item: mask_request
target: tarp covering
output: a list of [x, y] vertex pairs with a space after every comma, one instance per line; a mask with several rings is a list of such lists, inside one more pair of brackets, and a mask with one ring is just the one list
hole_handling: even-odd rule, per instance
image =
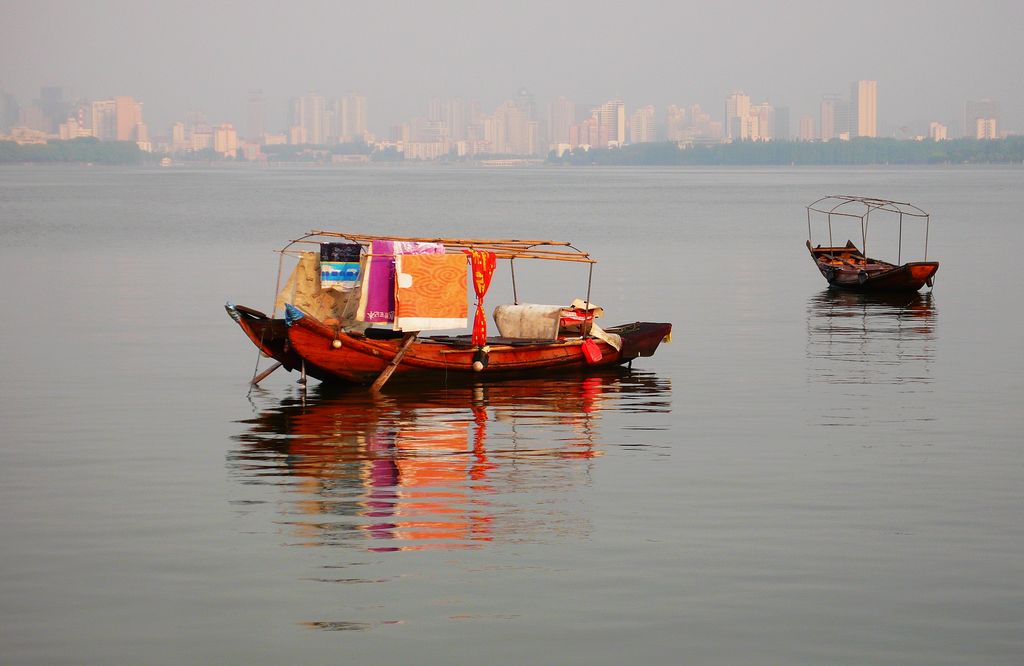
[[[493, 316], [501, 336], [510, 338], [555, 340], [560, 334], [579, 335], [585, 337], [581, 330], [584, 326], [587, 330], [585, 334], [602, 340], [617, 350], [621, 350], [622, 343], [621, 336], [604, 331], [587, 315], [580, 314], [583, 310], [574, 307], [534, 304], [504, 304], [496, 307]], [[601, 308], [592, 304], [590, 312], [604, 312]], [[572, 305], [585, 304], [581, 301]]]
[[549, 340], [557, 340], [559, 329], [559, 321], [563, 306], [535, 304], [504, 304], [496, 307], [493, 314], [499, 333], [502, 337], [522, 339]]
[[295, 305], [323, 322], [336, 321], [346, 324], [352, 321], [358, 295], [358, 292], [321, 289], [319, 252], [303, 252], [296, 266], [278, 295], [275, 304], [275, 312], [283, 312], [285, 304]]

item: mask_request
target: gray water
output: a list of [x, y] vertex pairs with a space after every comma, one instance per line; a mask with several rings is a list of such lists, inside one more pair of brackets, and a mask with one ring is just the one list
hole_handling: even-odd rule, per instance
[[[0, 368], [0, 660], [4, 663], [705, 664], [1021, 664], [1024, 656], [1024, 454], [1020, 451], [1024, 391], [1017, 257], [1023, 244], [1024, 170], [1017, 168], [736, 169], [202, 168], [3, 167], [0, 171]], [[391, 387], [381, 399], [311, 385], [306, 393], [282, 370], [249, 395], [257, 353], [221, 309], [225, 300], [270, 309], [280, 245], [314, 228], [390, 234], [568, 239], [598, 257], [592, 292], [610, 324], [636, 320], [673, 321], [673, 341], [624, 372], [478, 386]], [[927, 253], [942, 263], [932, 295], [882, 300], [830, 293], [807, 256], [805, 203], [834, 192], [910, 200], [933, 214]], [[585, 295], [587, 277], [516, 269], [523, 300], [558, 303]], [[506, 298], [508, 273], [499, 265], [488, 306]], [[872, 252], [885, 256], [881, 227]]]

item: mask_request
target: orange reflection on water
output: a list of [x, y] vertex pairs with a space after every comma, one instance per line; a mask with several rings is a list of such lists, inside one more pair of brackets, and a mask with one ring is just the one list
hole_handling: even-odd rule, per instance
[[[568, 518], [563, 502], [544, 501], [542, 516], [524, 516], [515, 494], [538, 486], [548, 493], [572, 493], [574, 483], [587, 482], [589, 461], [601, 453], [594, 443], [604, 402], [622, 390], [621, 372], [551, 381], [535, 380], [447, 389], [431, 393], [393, 392], [375, 398], [364, 392], [330, 393], [327, 389], [304, 400], [291, 400], [261, 413], [239, 439], [246, 446], [236, 455], [238, 472], [251, 481], [286, 477], [297, 498], [287, 502], [284, 521], [305, 546], [341, 545], [371, 539], [370, 551], [477, 548], [502, 535], [521, 539], [524, 526], [544, 526], [565, 531]], [[668, 390], [654, 379], [640, 385], [648, 393]]]

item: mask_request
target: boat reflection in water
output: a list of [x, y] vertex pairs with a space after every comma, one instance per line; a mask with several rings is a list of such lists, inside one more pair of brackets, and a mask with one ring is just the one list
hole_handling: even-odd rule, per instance
[[601, 419], [630, 418], [630, 413], [646, 421], [651, 413], [670, 412], [669, 383], [653, 374], [617, 369], [608, 372], [553, 380], [520, 380], [424, 391], [422, 387], [375, 396], [364, 391], [332, 392], [326, 384], [311, 390], [309, 396], [286, 400], [262, 411], [236, 439], [240, 444], [229, 457], [229, 468], [246, 486], [267, 484], [291, 486], [295, 492], [274, 522], [288, 524], [289, 538], [303, 545], [363, 547], [373, 551], [474, 548], [496, 539], [539, 540], [553, 534], [588, 531], [586, 518], [573, 514], [573, 490], [587, 484], [593, 460], [605, 451], [600, 432]]
[[937, 314], [931, 293], [873, 294], [826, 290], [811, 297], [807, 309], [807, 354], [809, 380], [817, 401], [822, 401], [827, 411], [822, 417], [825, 425], [857, 426], [875, 422], [871, 407], [877, 400], [899, 405], [899, 422], [931, 420], [927, 402], [917, 398], [930, 393], [935, 352]]

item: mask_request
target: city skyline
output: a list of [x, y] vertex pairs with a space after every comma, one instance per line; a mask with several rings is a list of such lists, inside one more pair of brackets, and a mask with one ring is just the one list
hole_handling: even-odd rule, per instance
[[370, 130], [383, 135], [388, 127], [424, 113], [422, 105], [432, 98], [474, 98], [486, 109], [495, 109], [523, 86], [545, 103], [562, 96], [584, 106], [621, 98], [629, 109], [699, 104], [716, 115], [724, 95], [742, 89], [756, 101], [789, 108], [794, 126], [803, 115], [816, 115], [822, 94], [846, 94], [850, 81], [878, 80], [878, 136], [890, 136], [904, 126], [922, 133], [933, 120], [959, 129], [965, 99], [1000, 99], [1005, 128], [1024, 128], [1024, 93], [1017, 81], [1023, 58], [1013, 46], [1024, 11], [1014, 2], [991, 2], [968, 6], [953, 2], [859, 3], [855, 9], [844, 3], [794, 2], [781, 8], [743, 1], [727, 9], [696, 2], [667, 6], [648, 4], [622, 18], [588, 10], [586, 2], [566, 2], [552, 7], [532, 0], [497, 9], [467, 2], [449, 2], [430, 6], [393, 2], [364, 7], [325, 2], [296, 2], [284, 11], [279, 4], [229, 1], [216, 4], [103, 1], [87, 5], [1, 0], [6, 20], [0, 28], [0, 87], [22, 100], [32, 100], [40, 86], [62, 86], [67, 96], [104, 99], [126, 94], [144, 102], [150, 126], [164, 128], [192, 109], [244, 127], [249, 90], [261, 90], [269, 127], [280, 128], [287, 122], [289, 99], [314, 91], [331, 98], [358, 92], [370, 101]]
[[[371, 152], [392, 151], [406, 159], [431, 160], [449, 156], [468, 157], [503, 155], [535, 158], [575, 150], [669, 141], [680, 147], [738, 141], [826, 141], [878, 137], [877, 80], [852, 81], [849, 96], [827, 94], [822, 97], [818, 117], [802, 115], [795, 126], [788, 107], [777, 107], [766, 101], [753, 103], [749, 95], [736, 89], [726, 97], [720, 122], [698, 104], [687, 106], [669, 105], [660, 115], [652, 104], [631, 109], [619, 98], [596, 105], [580, 105], [562, 96], [548, 103], [546, 115], [534, 95], [525, 87], [488, 114], [477, 100], [432, 98], [426, 105], [426, 114], [390, 127], [383, 137], [369, 130], [367, 98], [354, 92], [336, 99], [312, 92], [290, 99], [287, 126], [276, 133], [267, 130], [265, 101], [261, 89], [248, 92], [245, 126], [227, 121], [213, 122], [200, 112], [189, 112], [184, 119], [174, 122], [167, 133], [151, 133], [143, 117], [143, 104], [129, 96], [93, 101], [64, 101], [61, 87], [45, 86], [29, 106], [21, 109], [11, 94], [0, 92], [0, 140], [13, 140], [21, 144], [92, 137], [105, 141], [134, 141], [142, 151], [181, 156], [214, 153], [228, 159], [265, 160], [264, 148], [286, 145], [328, 148], [348, 144], [365, 144]], [[979, 139], [995, 139], [1015, 133], [1003, 128], [999, 100], [983, 99], [964, 102], [962, 134], [938, 121], [930, 121], [925, 132], [892, 138], [944, 140], [960, 136]], [[331, 151], [333, 162], [366, 160], [365, 149]]]

